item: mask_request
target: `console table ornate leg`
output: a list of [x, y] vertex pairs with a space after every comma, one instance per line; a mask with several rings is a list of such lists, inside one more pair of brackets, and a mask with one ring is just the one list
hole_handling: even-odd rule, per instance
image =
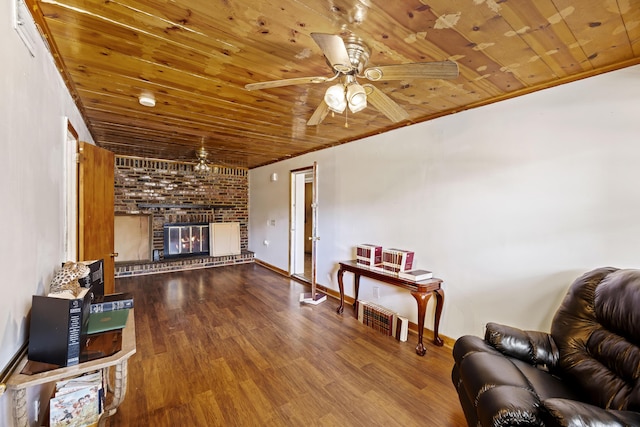
[[337, 274], [337, 278], [339, 287], [340, 299], [340, 304], [336, 311], [337, 311], [338, 314], [342, 314], [344, 309], [344, 290], [343, 279], [344, 271], [343, 269], [339, 269]]
[[[13, 411], [14, 421], [18, 427], [27, 427], [28, 425], [27, 407], [26, 398], [26, 389], [19, 389], [13, 391]], [[36, 416], [40, 416], [37, 413]]]
[[438, 346], [443, 346], [444, 342], [439, 336], [439, 327], [440, 319], [444, 301], [444, 292], [441, 288], [435, 291], [436, 297], [436, 306], [434, 324], [434, 344]]
[[359, 292], [360, 274], [355, 273], [354, 276], [354, 288], [355, 298], [353, 306], [354, 310], [354, 312], [357, 308], [357, 304]]
[[424, 356], [426, 353], [426, 348], [423, 343], [423, 339], [425, 316], [427, 303], [431, 296], [431, 292], [422, 292], [412, 291], [411, 293], [417, 301], [418, 309], [418, 343], [416, 347], [416, 353], [421, 356]]

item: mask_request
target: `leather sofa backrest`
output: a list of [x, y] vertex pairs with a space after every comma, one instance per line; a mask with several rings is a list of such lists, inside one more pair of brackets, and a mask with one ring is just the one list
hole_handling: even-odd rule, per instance
[[640, 272], [636, 270], [621, 270], [613, 268], [602, 268], [587, 273], [576, 280], [572, 285], [555, 315], [551, 328], [551, 333], [559, 351], [559, 360], [554, 372], [565, 380], [573, 383], [576, 388], [583, 391], [585, 399], [591, 403], [606, 409], [640, 411]]

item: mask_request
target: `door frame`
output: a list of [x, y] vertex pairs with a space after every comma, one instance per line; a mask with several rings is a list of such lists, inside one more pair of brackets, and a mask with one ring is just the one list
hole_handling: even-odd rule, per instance
[[68, 118], [66, 118], [67, 125], [66, 127], [64, 151], [65, 187], [65, 260], [77, 260], [78, 252], [79, 207], [78, 203], [79, 193], [78, 183], [79, 179], [78, 170], [78, 144], [79, 138], [78, 134]]
[[[316, 277], [317, 237], [317, 216], [318, 212], [317, 205], [317, 164], [315, 161], [312, 166], [295, 169], [290, 171], [291, 196], [290, 212], [289, 275], [305, 282], [311, 283], [313, 291], [315, 291]], [[305, 206], [306, 184], [311, 181], [311, 235], [305, 235]], [[304, 261], [305, 257], [305, 240], [311, 240], [311, 254], [310, 265], [305, 269]], [[304, 272], [309, 271], [309, 276]]]

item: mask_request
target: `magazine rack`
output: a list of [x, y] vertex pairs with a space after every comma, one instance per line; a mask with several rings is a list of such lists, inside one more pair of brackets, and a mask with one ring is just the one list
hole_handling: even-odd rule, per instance
[[[29, 425], [26, 394], [27, 388], [37, 385], [49, 383], [78, 376], [85, 373], [100, 370], [108, 378], [110, 368], [115, 367], [115, 381], [113, 387], [113, 395], [110, 401], [105, 398], [106, 406], [98, 424], [103, 425], [106, 419], [116, 413], [118, 407], [125, 397], [127, 384], [127, 366], [128, 360], [136, 351], [134, 310], [130, 309], [126, 325], [122, 332], [122, 345], [121, 350], [112, 355], [71, 366], [59, 368], [31, 375], [23, 374], [23, 370], [29, 361], [26, 355], [22, 358], [14, 372], [6, 383], [7, 389], [11, 391], [13, 396], [13, 413], [15, 426], [25, 427]], [[40, 413], [35, 415], [40, 418]]]

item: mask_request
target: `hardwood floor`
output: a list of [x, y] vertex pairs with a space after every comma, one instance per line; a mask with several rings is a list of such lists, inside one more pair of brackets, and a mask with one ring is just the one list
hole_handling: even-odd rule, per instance
[[337, 300], [331, 299], [317, 306], [301, 305], [298, 300], [300, 293], [308, 289], [257, 264], [244, 265], [117, 279], [116, 291], [134, 293], [137, 343], [137, 352], [129, 362], [129, 380], [126, 398], [115, 415], [107, 423], [111, 426], [414, 426], [466, 426], [450, 376], [453, 363], [450, 348], [436, 347], [429, 342], [426, 357], [415, 355], [416, 335], [410, 335], [408, 342], [401, 343], [360, 324], [349, 309], [342, 315], [336, 314]]

